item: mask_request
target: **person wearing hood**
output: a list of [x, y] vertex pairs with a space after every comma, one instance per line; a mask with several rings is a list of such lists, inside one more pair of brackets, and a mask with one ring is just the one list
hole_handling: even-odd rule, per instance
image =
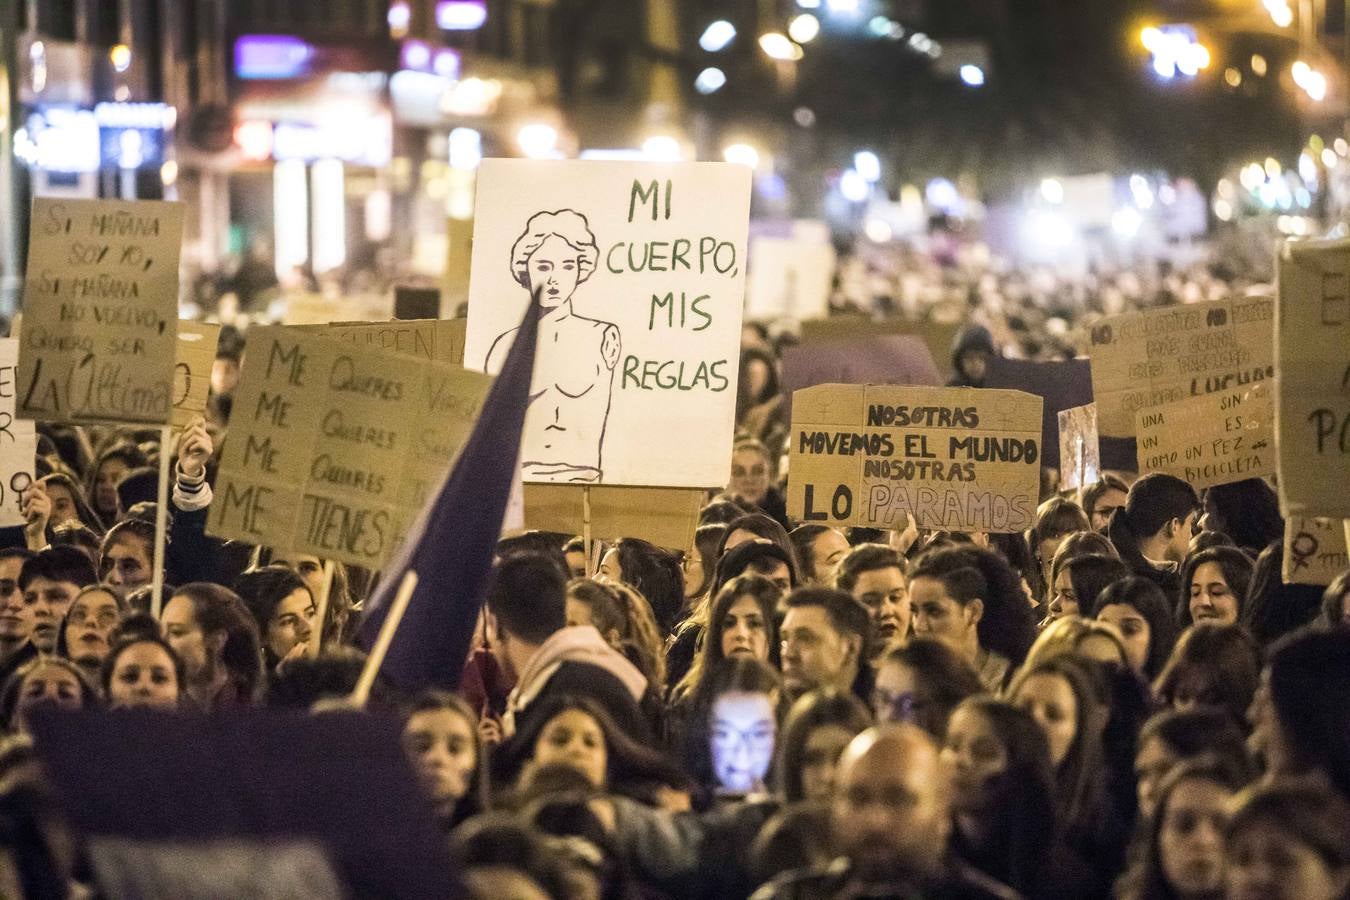
[[563, 695], [581, 695], [595, 700], [627, 735], [641, 743], [651, 744], [652, 728], [640, 705], [648, 687], [647, 679], [623, 654], [611, 647], [593, 626], [566, 626], [566, 573], [551, 559], [539, 554], [524, 553], [504, 559], [498, 566], [488, 595], [489, 629], [517, 683], [508, 698], [501, 726], [505, 737], [528, 729], [529, 718], [546, 705], [540, 701]]
[[953, 375], [946, 385], [950, 387], [983, 387], [987, 378], [989, 361], [996, 353], [992, 335], [986, 327], [975, 324], [968, 324], [959, 331], [953, 343], [952, 354]]

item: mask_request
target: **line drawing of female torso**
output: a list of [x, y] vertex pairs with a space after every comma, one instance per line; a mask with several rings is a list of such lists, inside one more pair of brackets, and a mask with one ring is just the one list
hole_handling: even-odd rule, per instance
[[[537, 347], [525, 431], [520, 445], [524, 480], [566, 483], [600, 483], [603, 479], [602, 457], [615, 370], [620, 356], [621, 338], [617, 325], [575, 314], [572, 300], [577, 287], [592, 275], [598, 260], [598, 244], [585, 216], [571, 209], [534, 213], [510, 251], [513, 279], [533, 295], [537, 290], [541, 308]], [[514, 328], [496, 337], [488, 353], [485, 370], [495, 374], [501, 367], [519, 328]]]

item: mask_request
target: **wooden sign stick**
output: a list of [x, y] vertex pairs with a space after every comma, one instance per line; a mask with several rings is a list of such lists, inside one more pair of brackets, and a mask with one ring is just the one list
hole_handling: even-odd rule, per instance
[[161, 429], [160, 442], [160, 461], [157, 490], [157, 501], [153, 555], [152, 595], [151, 600], [153, 617], [158, 621], [163, 605], [163, 592], [168, 520], [169, 482], [170, 472], [175, 459], [170, 442], [172, 438], [172, 428], [167, 426]]
[[350, 704], [357, 708], [364, 708], [368, 700], [373, 684], [417, 585], [418, 579], [417, 573], [410, 569], [405, 574], [392, 603], [389, 613], [382, 626], [355, 688], [350, 696]]
[[316, 658], [320, 655], [322, 648], [324, 626], [330, 604], [331, 591], [335, 573], [335, 562], [330, 559], [325, 561], [323, 580], [319, 595], [316, 599], [316, 623], [311, 632], [306, 654], [311, 658]]
[[594, 576], [598, 570], [598, 562], [593, 559], [592, 548], [592, 532], [590, 494], [590, 486], [583, 486], [582, 495], [583, 523], [583, 550], [587, 561], [588, 569], [587, 576]]

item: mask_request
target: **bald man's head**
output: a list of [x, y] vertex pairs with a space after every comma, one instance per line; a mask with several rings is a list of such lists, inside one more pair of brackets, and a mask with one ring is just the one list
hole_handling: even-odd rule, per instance
[[915, 881], [939, 872], [950, 831], [948, 789], [939, 764], [938, 748], [929, 736], [916, 726], [902, 724], [870, 729], [852, 740], [839, 762], [838, 788], [832, 814], [833, 828], [839, 848], [852, 862], [856, 876], [872, 881]]

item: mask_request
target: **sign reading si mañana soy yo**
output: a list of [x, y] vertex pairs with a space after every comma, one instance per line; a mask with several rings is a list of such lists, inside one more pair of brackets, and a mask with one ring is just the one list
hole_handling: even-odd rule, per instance
[[23, 304], [24, 318], [18, 364], [18, 415], [47, 421], [167, 424], [173, 414], [177, 333], [178, 272], [183, 212], [181, 204], [158, 201], [81, 200], [39, 198], [34, 200]]
[[723, 163], [652, 163], [485, 159], [479, 171], [464, 366], [494, 374], [504, 361], [531, 296], [537, 294], [542, 308], [530, 403], [520, 444], [524, 482], [689, 487], [724, 485], [729, 473], [738, 377], [751, 174], [747, 167]]
[[905, 527], [907, 513], [922, 527], [952, 531], [1019, 532], [1031, 526], [1039, 497], [1042, 423], [1042, 399], [1020, 391], [959, 388], [923, 388], [868, 385], [823, 385], [794, 393], [788, 507], [789, 515], [804, 521], [892, 529]]
[[1093, 398], [1098, 408], [1100, 435], [1116, 437], [1135, 437], [1137, 412], [1190, 397], [1244, 388], [1274, 377], [1274, 302], [1266, 297], [1253, 297], [1160, 308], [1108, 318], [1092, 327], [1090, 334]]

